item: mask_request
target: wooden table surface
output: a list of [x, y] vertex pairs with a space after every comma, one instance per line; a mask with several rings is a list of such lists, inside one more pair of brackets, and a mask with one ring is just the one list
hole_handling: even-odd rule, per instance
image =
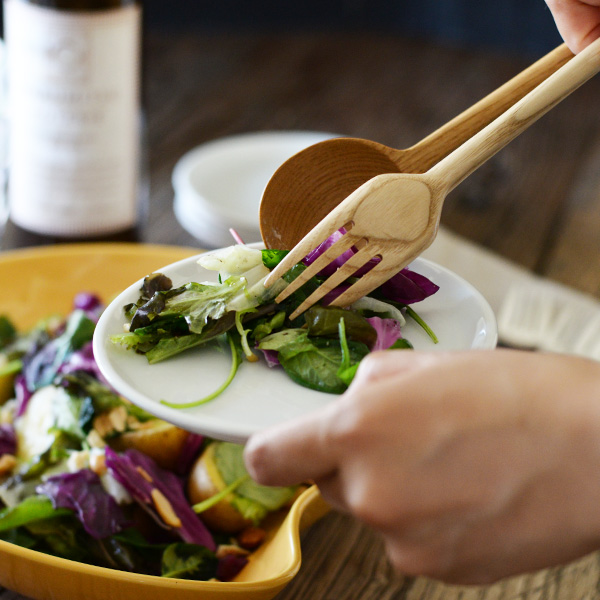
[[[226, 135], [259, 130], [315, 130], [368, 138], [402, 149], [412, 145], [527, 66], [534, 58], [512, 57], [488, 52], [454, 49], [416, 41], [364, 34], [186, 35], [147, 34], [145, 45], [145, 86], [151, 190], [150, 211], [141, 240], [155, 243], [202, 245], [179, 226], [172, 212], [171, 172], [179, 156], [199, 144]], [[595, 79], [581, 88], [457, 188], [446, 201], [442, 221], [447, 228], [535, 272], [600, 298], [600, 80]], [[378, 536], [348, 516], [331, 513], [306, 532], [303, 539], [303, 564], [298, 577], [276, 598], [323, 600], [445, 599], [468, 600], [570, 600], [600, 598], [600, 554], [593, 554], [571, 564], [482, 587], [454, 587], [423, 578], [406, 578], [389, 568]], [[21, 600], [16, 593], [3, 589], [0, 600]], [[5, 247], [16, 244], [7, 237]]]

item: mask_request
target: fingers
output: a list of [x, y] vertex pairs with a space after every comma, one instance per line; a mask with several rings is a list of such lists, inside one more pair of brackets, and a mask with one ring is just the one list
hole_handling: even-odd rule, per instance
[[252, 436], [246, 446], [244, 455], [247, 469], [252, 478], [264, 485], [292, 485], [311, 480], [326, 478], [335, 472], [337, 465], [328, 442], [328, 431], [336, 410], [335, 401], [322, 409], [305, 416]]
[[427, 367], [432, 364], [447, 357], [447, 353], [432, 353], [410, 352], [403, 350], [387, 350], [372, 353], [365, 357], [361, 362], [353, 383], [353, 387], [393, 376], [397, 376], [401, 373]]
[[245, 448], [246, 467], [253, 478], [264, 485], [291, 485], [311, 480], [331, 486], [331, 481], [343, 459], [340, 438], [344, 431], [352, 431], [352, 423], [348, 423], [357, 412], [350, 409], [357, 403], [367, 402], [373, 394], [373, 382], [393, 376], [401, 377], [403, 373], [413, 372], [445, 358], [445, 353], [419, 353], [400, 350], [374, 353], [363, 360], [350, 390], [343, 396], [335, 398], [325, 407], [301, 418], [282, 424], [251, 437]]
[[554, 17], [558, 29], [570, 49], [576, 54], [600, 36], [600, 0], [545, 0]]

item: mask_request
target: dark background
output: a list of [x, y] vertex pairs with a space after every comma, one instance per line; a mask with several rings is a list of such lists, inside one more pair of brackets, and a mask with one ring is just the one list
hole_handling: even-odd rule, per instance
[[172, 0], [142, 0], [148, 30], [209, 32], [242, 31], [371, 31], [432, 40], [459, 46], [497, 49], [516, 55], [540, 55], [561, 42], [545, 0], [274, 0]]

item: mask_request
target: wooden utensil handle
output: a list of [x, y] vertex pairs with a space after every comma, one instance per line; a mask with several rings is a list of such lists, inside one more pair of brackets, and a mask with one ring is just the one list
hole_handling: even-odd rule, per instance
[[[410, 151], [403, 151], [403, 164], [408, 161], [409, 165], [402, 170], [406, 172], [422, 173], [426, 171], [500, 115], [567, 62], [574, 56], [565, 44], [562, 44], [494, 91], [409, 149]], [[414, 168], [410, 168], [410, 163], [415, 164]]]
[[438, 163], [427, 172], [427, 177], [431, 177], [439, 191], [448, 193], [476, 169], [580, 86], [600, 71], [600, 37], [499, 117]]

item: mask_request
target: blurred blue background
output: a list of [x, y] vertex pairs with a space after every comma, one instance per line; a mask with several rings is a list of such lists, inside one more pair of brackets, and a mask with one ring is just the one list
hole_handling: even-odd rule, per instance
[[297, 0], [170, 0], [142, 0], [146, 17], [146, 25], [150, 30], [223, 31], [231, 30], [262, 31], [372, 31], [427, 39], [460, 46], [497, 49], [514, 54], [533, 55], [544, 53], [561, 42], [552, 18], [543, 0]]

